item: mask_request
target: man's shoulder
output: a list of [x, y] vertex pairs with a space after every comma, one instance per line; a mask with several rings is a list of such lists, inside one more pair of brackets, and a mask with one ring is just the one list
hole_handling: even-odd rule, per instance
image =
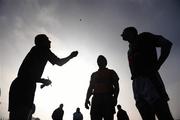
[[114, 72], [116, 71], [113, 69], [108, 69], [109, 71]]
[[155, 34], [148, 32], [143, 32], [138, 35], [140, 36], [153, 36]]
[[138, 36], [138, 43], [141, 44], [153, 44], [156, 39], [158, 39], [158, 36], [149, 32], [142, 32], [144, 33], [140, 33]]
[[126, 111], [122, 109], [123, 112], [126, 113]]
[[138, 37], [139, 40], [149, 39], [153, 37], [155, 35], [149, 32], [143, 32], [139, 34]]
[[103, 73], [109, 74], [114, 73], [116, 73], [115, 70], [107, 68], [106, 68], [102, 70], [98, 70], [92, 73], [92, 76], [97, 75]]
[[118, 111], [120, 115], [121, 114], [126, 114], [126, 111], [122, 109]]
[[115, 70], [108, 68], [107, 68], [103, 71], [106, 73], [116, 73]]
[[62, 109], [58, 108], [57, 107], [55, 111], [64, 111]]
[[98, 71], [94, 71], [96, 72], [93, 72], [91, 76], [95, 75], [99, 72]]
[[40, 54], [47, 54], [48, 52], [48, 54], [52, 51], [48, 48], [46, 48], [35, 46], [33, 46], [30, 51], [31, 53]]
[[108, 69], [108, 72], [111, 74], [116, 74], [116, 71], [113, 69]]

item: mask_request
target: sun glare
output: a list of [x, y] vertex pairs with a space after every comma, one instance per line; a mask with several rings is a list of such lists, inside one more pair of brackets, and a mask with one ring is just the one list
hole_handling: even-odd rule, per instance
[[80, 60], [75, 58], [74, 60], [69, 61], [69, 63], [65, 64], [66, 65], [60, 67], [55, 65], [56, 66], [52, 66], [52, 65], [48, 63], [45, 69], [43, 76], [43, 78], [47, 78], [48, 76], [51, 81], [52, 81], [52, 85], [47, 87], [45, 87], [42, 89], [40, 89], [40, 85], [37, 85], [37, 89], [35, 98], [36, 110], [35, 114], [33, 115], [42, 118], [43, 120], [47, 120], [51, 119], [52, 112], [62, 103], [64, 104], [64, 119], [72, 119], [72, 115], [75, 111], [77, 107], [81, 107], [80, 108], [83, 114], [87, 116], [89, 115], [89, 111], [85, 110], [84, 105], [85, 98], [86, 96], [86, 92], [89, 84], [90, 76], [94, 68], [90, 68], [90, 67], [87, 62], [89, 62], [82, 59]]

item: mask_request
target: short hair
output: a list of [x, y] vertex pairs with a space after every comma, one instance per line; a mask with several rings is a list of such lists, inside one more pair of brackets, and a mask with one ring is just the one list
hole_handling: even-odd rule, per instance
[[75, 110], [79, 112], [80, 112], [80, 108], [79, 107]]
[[99, 55], [97, 61], [98, 66], [101, 67], [106, 67], [107, 63], [107, 62], [106, 58], [102, 55]]
[[128, 27], [126, 28], [125, 28], [123, 32], [126, 34], [132, 33], [133, 34], [138, 34], [137, 29], [134, 27]]
[[35, 39], [34, 43], [35, 41], [35, 45], [40, 46], [41, 45], [45, 42], [49, 41], [47, 36], [44, 34], [40, 34], [36, 35]]
[[63, 106], [63, 104], [59, 104], [61, 105], [58, 107], [62, 108]]
[[121, 109], [121, 105], [119, 103], [117, 106], [118, 109]]

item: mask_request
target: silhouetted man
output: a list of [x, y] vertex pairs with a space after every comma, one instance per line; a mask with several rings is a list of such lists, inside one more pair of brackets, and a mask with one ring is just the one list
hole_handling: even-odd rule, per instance
[[83, 116], [81, 112], [80, 113], [80, 108], [79, 107], [77, 108], [75, 113], [73, 113], [73, 120], [83, 120]]
[[48, 61], [52, 64], [54, 65], [55, 64], [61, 66], [68, 62], [71, 59], [76, 56], [77, 56], [78, 52], [76, 51], [72, 52], [68, 57], [60, 59], [55, 54], [51, 52], [50, 48], [50, 44], [51, 42], [48, 37], [44, 34], [40, 34], [35, 37], [35, 45], [30, 51], [25, 58], [19, 69], [17, 77], [12, 83], [10, 87], [9, 96], [9, 109], [8, 109], [10, 113], [10, 120], [27, 120], [28, 116], [33, 104], [36, 87], [36, 83], [41, 83], [46, 86], [52, 83], [51, 82], [50, 80], [42, 79], [41, 78], [43, 72], [46, 64]]
[[94, 72], [91, 76], [90, 84], [88, 89], [87, 92], [85, 103], [85, 107], [88, 109], [89, 109], [90, 103], [89, 98], [90, 100], [91, 95], [93, 95], [91, 105], [91, 110], [90, 112], [91, 120], [103, 120], [101, 119], [108, 120], [113, 120], [115, 111], [115, 107], [117, 103], [117, 99], [119, 92], [119, 84], [118, 82], [119, 78], [115, 71], [107, 68], [107, 61], [105, 57], [101, 55], [100, 55], [97, 60], [97, 63], [99, 67], [98, 71]]
[[[155, 35], [151, 33], [147, 32], [145, 32], [138, 34], [138, 33], [135, 27], [126, 27], [121, 35], [123, 39], [124, 40], [129, 42], [129, 49], [128, 54], [129, 66], [131, 71], [133, 83], [133, 87], [134, 97], [136, 101], [136, 106], [138, 109], [140, 113], [143, 120], [155, 120], [155, 114], [159, 120], [173, 120], [173, 118], [170, 112], [169, 107], [167, 101], [168, 103], [169, 98], [167, 94], [162, 80], [160, 76], [159, 72], [158, 72], [161, 66], [167, 58], [170, 52], [172, 44], [171, 42], [160, 35]], [[160, 55], [158, 58], [156, 48], [160, 48]]]
[[126, 112], [126, 111], [121, 108], [121, 105], [117, 105], [118, 112], [117, 113], [117, 120], [129, 120], [129, 118]]
[[[1, 96], [1, 87], [0, 89], [0, 98]], [[1, 100], [0, 103], [1, 105]]]
[[61, 105], [56, 109], [54, 111], [52, 115], [52, 119], [55, 120], [63, 120], [64, 111], [63, 108], [63, 104], [59, 104]]

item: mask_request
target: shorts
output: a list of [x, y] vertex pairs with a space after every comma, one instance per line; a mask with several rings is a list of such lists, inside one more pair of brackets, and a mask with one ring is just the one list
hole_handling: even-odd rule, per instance
[[133, 80], [133, 86], [134, 100], [135, 98], [136, 102], [139, 102], [143, 100], [147, 102], [148, 104], [152, 105], [157, 101], [161, 99], [161, 95], [160, 97], [159, 93], [156, 88], [151, 79], [152, 78], [150, 78], [146, 76], [140, 76], [134, 79]]
[[31, 108], [33, 104], [35, 92], [36, 86], [36, 84], [30, 84], [26, 81], [28, 81], [28, 79], [24, 79], [16, 78], [12, 83], [10, 87], [9, 94], [9, 106], [8, 110], [11, 111], [16, 111], [18, 109], [23, 108], [27, 108], [31, 109]]
[[113, 102], [114, 99], [113, 99], [112, 95], [94, 95], [92, 99], [91, 112], [90, 111], [91, 115], [96, 113], [97, 114], [101, 115], [102, 116], [106, 116], [108, 114], [113, 115], [115, 112], [115, 108]]

